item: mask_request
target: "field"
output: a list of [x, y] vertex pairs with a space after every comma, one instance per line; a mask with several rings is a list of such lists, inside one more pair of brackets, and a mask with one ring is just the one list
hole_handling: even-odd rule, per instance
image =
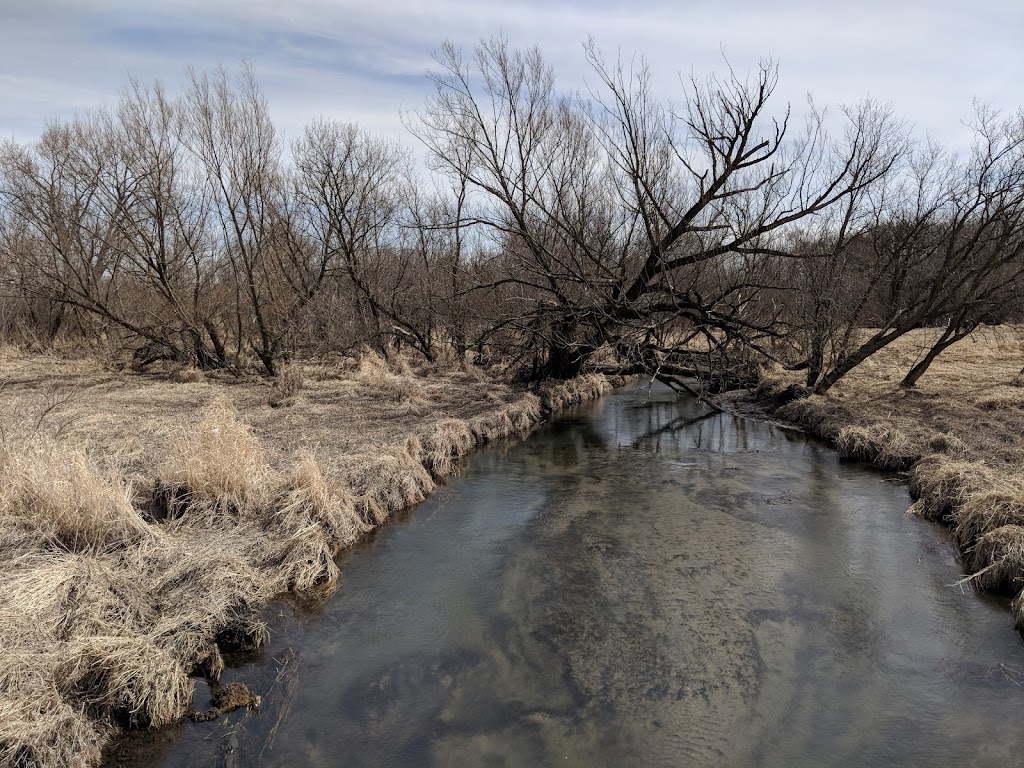
[[0, 764], [22, 766], [90, 766], [100, 761], [103, 747], [120, 727], [163, 727], [191, 714], [195, 681], [205, 678], [215, 685], [223, 668], [222, 653], [259, 647], [268, 635], [258, 611], [273, 596], [288, 592], [313, 600], [325, 597], [340, 581], [334, 555], [397, 511], [420, 502], [477, 444], [526, 435], [550, 411], [609, 389], [608, 381], [595, 375], [528, 393], [495, 381], [471, 366], [414, 369], [400, 359], [389, 362], [374, 354], [291, 366], [271, 384], [259, 377], [208, 376], [191, 369], [171, 369], [145, 374], [111, 370], [90, 359], [69, 359], [4, 349], [0, 351], [0, 589]]

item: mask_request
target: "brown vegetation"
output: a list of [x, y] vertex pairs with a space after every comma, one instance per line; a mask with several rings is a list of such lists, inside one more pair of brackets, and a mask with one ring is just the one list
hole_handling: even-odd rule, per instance
[[410, 368], [367, 351], [361, 359], [289, 365], [269, 388], [264, 379], [183, 375], [179, 367], [160, 374], [112, 373], [96, 362], [29, 355], [8, 349], [0, 350], [0, 435], [0, 620], [5, 640], [0, 656], [0, 764], [22, 766], [94, 765], [107, 738], [119, 727], [162, 727], [188, 715], [196, 677], [216, 683], [225, 665], [221, 653], [257, 649], [268, 637], [257, 611], [270, 597], [287, 591], [320, 596], [340, 582], [334, 555], [397, 511], [426, 498], [438, 480], [458, 470], [458, 459], [483, 442], [528, 434], [546, 412], [605, 392], [609, 383], [601, 376], [543, 388], [539, 395], [513, 389], [473, 371]]
[[[914, 331], [872, 357], [842, 380], [827, 396], [815, 395], [793, 400], [776, 408], [773, 413], [830, 440], [844, 457], [892, 470], [909, 470], [910, 492], [916, 500], [910, 511], [949, 526], [962, 555], [966, 579], [978, 587], [1018, 595], [1013, 607], [1018, 626], [1024, 628], [1024, 491], [1024, 397], [1019, 374], [1024, 355], [1024, 328], [1011, 326], [986, 327], [940, 356], [912, 390], [899, 386], [902, 376], [930, 349], [942, 329]], [[766, 374], [758, 394], [768, 399], [787, 391], [795, 374], [776, 371]]]

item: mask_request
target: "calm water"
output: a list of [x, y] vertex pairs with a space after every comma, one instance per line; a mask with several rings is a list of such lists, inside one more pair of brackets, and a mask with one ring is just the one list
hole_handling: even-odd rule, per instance
[[[226, 672], [225, 681], [243, 680], [266, 699], [260, 712], [133, 738], [111, 764], [178, 766], [645, 766], [1014, 765], [1024, 758], [1024, 647], [1003, 604], [951, 585], [960, 577], [950, 546], [939, 527], [904, 515], [910, 499], [898, 479], [840, 462], [829, 448], [757, 421], [707, 413], [702, 405], [639, 386], [574, 410], [524, 443], [477, 452], [463, 474], [419, 508], [341, 559], [345, 585], [316, 611], [282, 604], [272, 610], [273, 638], [264, 654]], [[200, 683], [196, 704], [205, 708], [209, 692]]]

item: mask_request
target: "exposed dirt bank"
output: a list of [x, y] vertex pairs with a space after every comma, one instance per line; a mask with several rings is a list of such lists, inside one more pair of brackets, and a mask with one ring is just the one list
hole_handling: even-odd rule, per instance
[[1024, 377], [1024, 328], [1006, 326], [984, 329], [941, 355], [914, 389], [905, 390], [897, 386], [905, 373], [925, 352], [938, 331], [921, 330], [911, 334], [876, 355], [838, 384], [829, 395], [790, 400], [798, 375], [776, 371], [766, 375], [754, 396], [778, 420], [796, 424], [830, 441], [844, 458], [867, 462], [881, 468], [908, 472], [914, 503], [909, 511], [950, 526], [959, 549], [966, 580], [979, 588], [1004, 592], [1014, 596], [1012, 608], [1018, 628], [1024, 629]]
[[257, 610], [271, 598], [287, 591], [322, 598], [340, 581], [334, 555], [397, 511], [419, 502], [478, 444], [528, 434], [549, 412], [609, 390], [611, 383], [595, 375], [525, 393], [495, 382], [476, 370], [413, 369], [374, 356], [292, 367], [272, 387], [260, 379], [207, 378], [193, 370], [141, 375], [107, 371], [100, 365], [0, 350], [0, 627], [0, 764], [18, 766], [87, 766], [99, 763], [104, 745], [120, 727], [165, 727], [190, 713], [196, 676], [217, 681], [223, 668], [222, 652], [259, 647], [268, 636]]

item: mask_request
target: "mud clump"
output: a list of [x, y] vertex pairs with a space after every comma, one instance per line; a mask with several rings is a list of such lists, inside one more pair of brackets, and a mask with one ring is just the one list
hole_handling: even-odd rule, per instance
[[212, 696], [212, 707], [204, 711], [191, 710], [189, 714], [190, 719], [196, 722], [208, 722], [216, 719], [227, 713], [243, 708], [249, 711], [258, 711], [261, 704], [261, 697], [253, 694], [245, 684], [239, 683], [230, 683], [215, 690]]

